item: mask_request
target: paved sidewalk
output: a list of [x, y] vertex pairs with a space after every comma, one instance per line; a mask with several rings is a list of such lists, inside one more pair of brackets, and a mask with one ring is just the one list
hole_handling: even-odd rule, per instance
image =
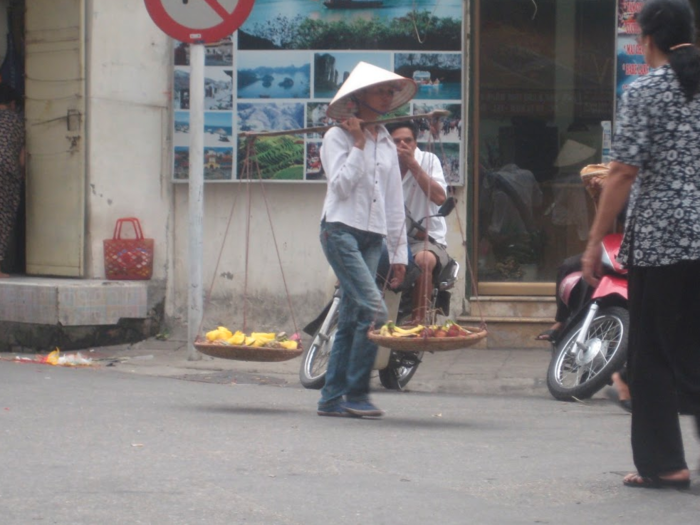
[[[544, 344], [542, 349], [468, 349], [424, 354], [424, 358], [416, 374], [408, 385], [408, 390], [418, 392], [497, 394], [548, 396], [545, 378], [551, 352]], [[188, 360], [187, 342], [183, 339], [173, 338], [166, 341], [150, 339], [135, 344], [80, 350], [81, 354], [94, 360], [96, 364], [111, 369], [143, 375], [178, 378], [216, 383], [237, 383], [266, 384], [301, 388], [298, 377], [300, 358], [278, 363], [249, 362], [212, 358], [204, 355], [198, 360]], [[376, 371], [373, 376], [373, 387], [381, 388]]]

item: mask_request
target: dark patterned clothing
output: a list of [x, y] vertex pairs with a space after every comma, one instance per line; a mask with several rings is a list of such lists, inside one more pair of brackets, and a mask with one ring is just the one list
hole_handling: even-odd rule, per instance
[[616, 125], [612, 158], [619, 162], [641, 168], [632, 190], [624, 238], [619, 257], [620, 262], [640, 266], [666, 266], [685, 260], [700, 260], [700, 96], [696, 96], [691, 102], [687, 102], [674, 73], [670, 66], [666, 65], [653, 70], [649, 74], [634, 81], [623, 95]]
[[655, 476], [687, 468], [678, 415], [680, 411], [694, 415], [700, 428], [700, 292], [700, 94], [687, 102], [673, 70], [666, 64], [632, 83], [624, 95], [618, 117], [613, 160], [640, 168], [631, 192], [620, 261], [629, 266], [629, 303], [630, 323], [628, 355], [629, 382], [632, 399], [632, 446], [635, 465], [641, 476]]
[[9, 239], [12, 233], [20, 201], [22, 184], [22, 173], [20, 167], [20, 154], [24, 144], [24, 127], [22, 119], [11, 109], [0, 110], [0, 259], [4, 258], [7, 248]]

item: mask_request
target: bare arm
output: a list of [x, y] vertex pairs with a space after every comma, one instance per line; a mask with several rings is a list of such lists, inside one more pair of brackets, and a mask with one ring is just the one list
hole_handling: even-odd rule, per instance
[[601, 242], [603, 238], [611, 229], [617, 216], [623, 209], [628, 199], [632, 185], [638, 174], [639, 167], [612, 161], [609, 175], [602, 192], [597, 213], [590, 231], [587, 246], [582, 258], [583, 275], [585, 280], [593, 285], [597, 285], [601, 269]]
[[397, 149], [400, 161], [410, 170], [414, 178], [423, 192], [430, 197], [431, 202], [439, 206], [446, 200], [446, 194], [444, 188], [425, 171], [415, 157], [413, 153], [404, 142], [397, 145]]

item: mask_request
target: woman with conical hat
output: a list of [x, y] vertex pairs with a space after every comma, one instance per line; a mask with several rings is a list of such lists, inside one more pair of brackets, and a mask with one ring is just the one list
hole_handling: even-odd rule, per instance
[[377, 346], [366, 335], [372, 325], [379, 326], [387, 321], [387, 311], [375, 282], [375, 276], [383, 242], [386, 237], [392, 268], [392, 286], [397, 286], [402, 282], [407, 261], [404, 206], [397, 153], [392, 138], [382, 124], [363, 125], [364, 121], [372, 121], [408, 102], [416, 94], [417, 86], [414, 81], [361, 61], [353, 70], [329, 105], [326, 115], [342, 122], [324, 135], [321, 151], [321, 159], [328, 181], [327, 191], [322, 213], [320, 238], [323, 250], [340, 283], [341, 295], [338, 326], [329, 361], [317, 413], [323, 416], [340, 416], [379, 417], [384, 414], [369, 401], [370, 374], [376, 357]]

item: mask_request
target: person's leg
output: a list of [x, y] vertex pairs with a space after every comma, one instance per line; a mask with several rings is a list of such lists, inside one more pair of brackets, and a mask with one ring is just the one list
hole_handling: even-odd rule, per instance
[[338, 313], [338, 322], [334, 341], [329, 358], [326, 371], [324, 385], [321, 391], [321, 398], [318, 404], [319, 410], [332, 409], [343, 401], [343, 397], [347, 389], [347, 371], [351, 348], [357, 322], [357, 310], [353, 302], [347, 299], [341, 288], [341, 296]]
[[350, 357], [348, 365], [346, 398], [349, 403], [368, 403], [371, 371], [375, 361], [378, 346], [366, 337], [369, 330], [374, 326], [380, 326], [387, 321], [388, 314], [380, 293], [371, 277], [375, 272], [381, 249], [381, 238], [377, 239], [375, 234], [367, 233], [361, 247], [364, 266], [360, 265], [350, 272], [353, 280], [355, 293], [354, 298], [358, 310]]
[[[640, 476], [647, 477], [688, 477], [678, 414], [678, 403], [674, 367], [674, 358], [676, 342], [674, 332], [679, 329], [678, 322], [680, 314], [678, 297], [683, 293], [684, 281], [675, 267], [648, 268], [632, 267], [629, 274], [630, 337], [628, 365], [632, 400], [632, 434], [631, 438], [634, 462]], [[630, 485], [638, 484], [633, 476]]]
[[386, 319], [386, 309], [374, 280], [381, 251], [381, 236], [359, 231], [340, 224], [329, 223], [322, 225], [321, 242], [327, 258], [341, 284], [342, 293], [339, 323], [319, 404], [320, 410], [340, 403], [344, 394], [349, 399], [353, 398], [366, 400], [369, 392], [369, 379], [376, 354], [377, 346], [370, 342], [366, 336], [372, 322], [383, 323]]
[[319, 403], [319, 410], [331, 409], [342, 401], [347, 389], [347, 377], [348, 365], [357, 323], [358, 311], [357, 302], [355, 298], [356, 293], [351, 278], [348, 274], [347, 268], [364, 263], [358, 240], [353, 229], [337, 223], [323, 223], [320, 236], [321, 244], [327, 259], [340, 283], [341, 293], [338, 324], [326, 372], [325, 380]]
[[549, 328], [538, 335], [535, 339], [543, 341], [555, 341], [557, 336], [563, 325], [571, 313], [568, 305], [564, 303], [560, 296], [560, 287], [563, 280], [566, 276], [576, 271], [581, 271], [581, 260], [582, 254], [578, 254], [564, 260], [557, 270], [557, 274], [555, 284], [555, 300], [556, 304], [555, 321]]
[[418, 252], [414, 255], [414, 259], [421, 271], [421, 273], [414, 288], [413, 297], [413, 302], [412, 323], [423, 324], [428, 323], [427, 316], [427, 307], [432, 291], [433, 272], [437, 263], [437, 257], [430, 251], [424, 250]]

